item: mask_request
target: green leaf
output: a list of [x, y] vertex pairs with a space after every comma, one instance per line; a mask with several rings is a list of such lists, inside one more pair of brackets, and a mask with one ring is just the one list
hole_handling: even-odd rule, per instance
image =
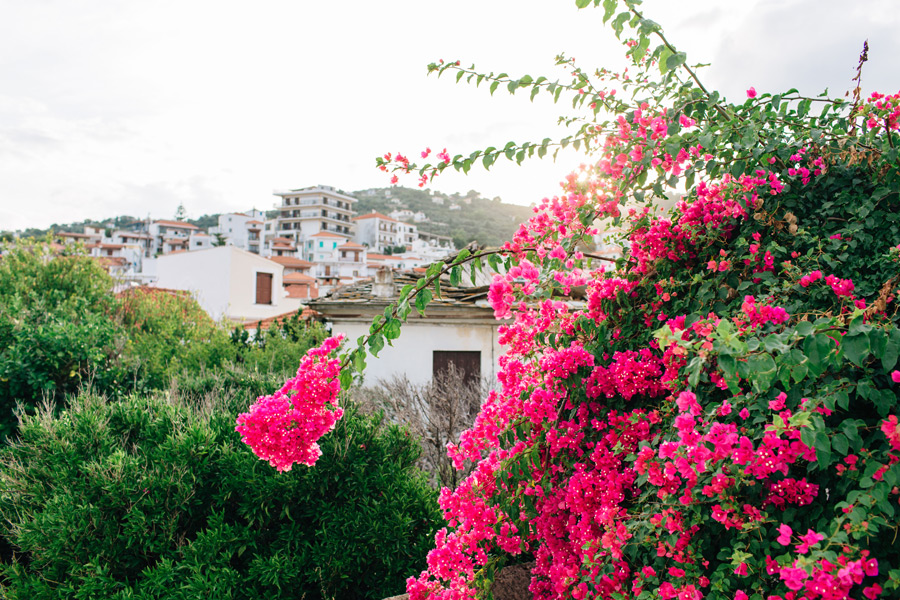
[[823, 431], [817, 431], [815, 435], [815, 440], [814, 447], [816, 451], [816, 464], [820, 470], [825, 470], [831, 462], [831, 443], [827, 433]]
[[426, 307], [428, 303], [432, 301], [433, 295], [429, 289], [425, 288], [420, 291], [417, 295], [415, 301], [415, 306], [420, 315], [424, 316]]
[[604, 24], [607, 23], [614, 13], [616, 9], [618, 4], [617, 0], [604, 0], [603, 3], [604, 13], [603, 20]]
[[[351, 355], [354, 368], [357, 372], [362, 373], [365, 369], [366, 365], [365, 358], [366, 355], [364, 350], [358, 348], [353, 351]], [[371, 343], [372, 338], [370, 338], [370, 345]], [[376, 336], [379, 338], [382, 336]], [[383, 340], [382, 342], [382, 348], [383, 346]]]
[[[668, 47], [663, 47], [660, 53], [659, 58], [659, 66], [660, 72], [664, 74], [667, 70], [668, 59], [674, 54]], [[709, 147], [709, 144], [704, 144], [704, 147]], [[701, 136], [701, 143], [703, 143], [703, 139]]]
[[832, 446], [839, 454], [846, 455], [849, 450], [849, 442], [846, 436], [842, 434], [838, 434], [833, 437], [832, 442]]
[[[377, 333], [379, 334], [373, 334], [369, 337], [368, 342], [369, 350], [373, 356], [377, 357], [378, 353], [385, 347], [385, 340], [383, 334]], [[364, 353], [360, 352], [354, 354], [354, 364], [356, 369], [361, 372], [365, 368], [364, 357]], [[363, 357], [362, 368], [356, 367], [358, 358], [359, 356]]]
[[799, 336], [804, 337], [808, 336], [813, 333], [814, 329], [813, 324], [809, 321], [800, 321], [794, 329]]
[[842, 345], [845, 357], [858, 366], [863, 366], [864, 358], [869, 354], [870, 350], [868, 337], [865, 333], [854, 335], [845, 335], [842, 339]]
[[385, 325], [383, 332], [385, 337], [389, 340], [396, 339], [400, 337], [401, 329], [401, 324], [399, 320], [395, 319], [389, 319]]
[[352, 373], [349, 368], [345, 368], [340, 371], [339, 379], [340, 385], [343, 390], [349, 389], [352, 385], [353, 378]]
[[671, 71], [684, 64], [686, 60], [686, 54], [683, 52], [678, 52], [673, 54], [672, 54], [666, 58], [665, 71]]
[[771, 355], [764, 353], [763, 354], [753, 355], [749, 357], [747, 362], [750, 373], [750, 378], [756, 391], [760, 393], [764, 392], [769, 389], [776, 379], [776, 365], [774, 360]]
[[450, 275], [450, 282], [451, 286], [458, 287], [460, 283], [461, 279], [461, 270], [459, 266], [455, 266], [451, 268]]
[[885, 371], [890, 371], [895, 367], [900, 356], [900, 345], [894, 339], [893, 334], [886, 344], [881, 358], [882, 366]]
[[582, 9], [588, 7], [591, 3], [592, 0], [576, 0], [576, 4], [577, 8]]

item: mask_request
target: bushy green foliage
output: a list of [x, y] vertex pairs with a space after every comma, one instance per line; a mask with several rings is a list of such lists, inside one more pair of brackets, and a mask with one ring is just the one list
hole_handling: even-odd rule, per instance
[[14, 409], [20, 404], [29, 411], [44, 399], [56, 404], [85, 386], [112, 397], [167, 388], [174, 379], [178, 387], [199, 396], [217, 389], [233, 390], [248, 399], [273, 391], [294, 371], [307, 350], [324, 339], [325, 331], [318, 325], [309, 326], [297, 316], [279, 321], [267, 330], [257, 331], [254, 337], [242, 330], [233, 335], [211, 319], [188, 293], [176, 294], [144, 288], [129, 290], [117, 297], [113, 292], [114, 280], [79, 246], [60, 248], [41, 241], [21, 240], [6, 245], [0, 264], [0, 439], [15, 433], [17, 425]]
[[43, 398], [56, 399], [88, 383], [102, 389], [109, 389], [124, 383], [126, 377], [117, 360], [124, 344], [125, 332], [112, 316], [116, 303], [112, 290], [112, 280], [97, 262], [79, 252], [63, 250], [61, 255], [54, 257], [48, 244], [21, 241], [8, 247], [0, 262], [0, 438], [12, 434], [17, 424], [12, 411], [19, 402], [28, 410]]
[[118, 316], [127, 331], [129, 342], [126, 351], [126, 361], [143, 388], [158, 389], [167, 386], [173, 374], [185, 369], [197, 372], [201, 367], [214, 368], [236, 357], [237, 349], [230, 341], [227, 333], [210, 318], [189, 293], [177, 294], [150, 288], [136, 288], [123, 294]]
[[158, 396], [111, 402], [84, 394], [56, 417], [48, 409], [23, 421], [20, 441], [2, 451], [0, 510], [5, 540], [15, 549], [15, 561], [3, 565], [2, 595], [16, 599], [95, 598], [197, 599], [201, 598], [380, 598], [401, 592], [404, 578], [421, 568], [438, 519], [434, 494], [413, 466], [421, 450], [406, 431], [359, 414], [351, 405], [334, 431], [322, 443], [323, 455], [314, 469], [300, 468], [280, 475], [247, 451], [234, 430], [235, 417], [247, 401], [227, 395], [209, 396], [200, 406]]

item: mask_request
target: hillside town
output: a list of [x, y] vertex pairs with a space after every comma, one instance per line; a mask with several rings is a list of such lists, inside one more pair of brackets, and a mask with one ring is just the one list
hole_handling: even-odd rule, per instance
[[381, 269], [399, 272], [412, 271], [444, 258], [455, 251], [452, 238], [419, 230], [425, 215], [400, 208], [385, 214], [375, 211], [365, 214], [356, 213], [357, 199], [330, 186], [320, 185], [275, 192], [278, 199], [277, 214], [268, 218], [262, 210], [220, 214], [217, 225], [204, 230], [185, 220], [138, 220], [118, 228], [85, 226], [83, 233], [58, 232], [53, 235], [58, 245], [81, 243], [124, 287], [143, 286], [190, 291], [212, 318], [249, 323], [298, 310], [309, 301], [321, 297], [337, 287], [372, 278]]

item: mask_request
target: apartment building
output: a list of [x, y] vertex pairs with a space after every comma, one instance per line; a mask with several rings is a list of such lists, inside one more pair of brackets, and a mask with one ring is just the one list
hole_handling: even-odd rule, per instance
[[377, 253], [384, 253], [389, 248], [400, 247], [411, 247], [418, 238], [417, 226], [397, 220], [376, 211], [355, 217], [352, 219], [356, 224], [356, 242], [367, 246]]
[[[354, 206], [357, 200], [351, 196], [340, 193], [330, 186], [319, 185], [295, 190], [275, 192], [281, 199], [276, 227], [272, 231], [273, 236], [292, 239], [300, 247], [316, 233], [329, 233], [347, 240], [352, 239], [354, 235], [354, 226], [352, 219], [355, 213]], [[307, 260], [311, 260], [310, 256], [302, 256]]]
[[209, 233], [216, 242], [224, 241], [226, 245], [232, 245], [256, 254], [260, 254], [263, 242], [262, 234], [265, 217], [264, 212], [255, 210], [239, 213], [228, 213], [218, 216], [218, 225], [209, 229]]

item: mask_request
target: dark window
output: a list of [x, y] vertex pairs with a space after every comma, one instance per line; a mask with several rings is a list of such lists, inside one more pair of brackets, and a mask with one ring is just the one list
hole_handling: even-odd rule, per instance
[[433, 351], [433, 376], [435, 377], [447, 371], [453, 366], [457, 372], [461, 373], [466, 384], [476, 384], [480, 381], [481, 375], [480, 367], [481, 359], [481, 355], [480, 351]]
[[269, 273], [256, 273], [256, 304], [272, 304], [272, 285], [273, 275]]

